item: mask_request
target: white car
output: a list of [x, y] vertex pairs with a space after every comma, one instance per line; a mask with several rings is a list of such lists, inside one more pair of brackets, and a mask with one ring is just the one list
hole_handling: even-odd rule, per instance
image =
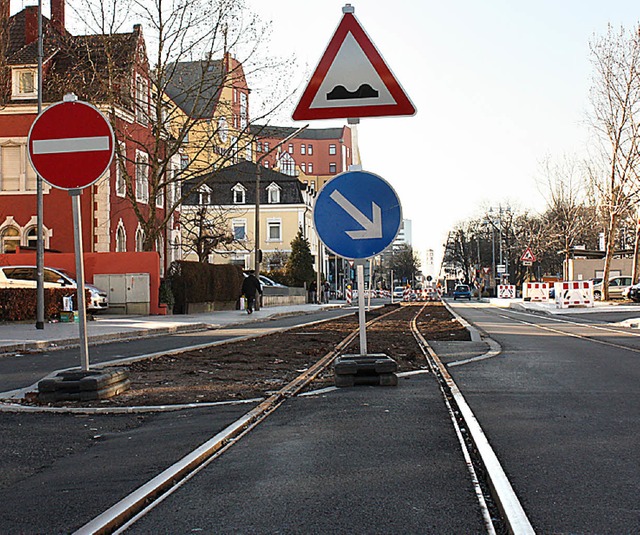
[[395, 286], [393, 290], [393, 297], [396, 298], [402, 299], [403, 297], [405, 288], [402, 286]]
[[[37, 288], [37, 271], [35, 266], [0, 266], [0, 288]], [[44, 288], [77, 288], [77, 285], [71, 274], [61, 269], [44, 267]], [[90, 300], [87, 304], [87, 310], [95, 312], [108, 309], [108, 297], [106, 291], [102, 290], [91, 284], [85, 282], [85, 289], [89, 291], [90, 295]]]

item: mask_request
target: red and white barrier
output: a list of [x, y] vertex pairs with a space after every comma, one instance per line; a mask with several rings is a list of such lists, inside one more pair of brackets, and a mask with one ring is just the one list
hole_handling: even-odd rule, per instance
[[555, 299], [557, 308], [567, 308], [576, 306], [583, 307], [594, 307], [594, 302], [592, 281], [567, 281], [563, 282], [555, 283]]
[[410, 287], [406, 288], [405, 288], [403, 292], [403, 301], [407, 302], [410, 301], [410, 298], [412, 291]]
[[523, 298], [525, 301], [528, 300], [532, 302], [549, 302], [550, 284], [545, 282], [529, 282], [523, 284]]
[[516, 289], [515, 285], [498, 285], [498, 298], [505, 299], [514, 299], [516, 296]]
[[348, 285], [346, 289], [346, 304], [349, 305], [352, 303], [352, 290], [350, 285]]

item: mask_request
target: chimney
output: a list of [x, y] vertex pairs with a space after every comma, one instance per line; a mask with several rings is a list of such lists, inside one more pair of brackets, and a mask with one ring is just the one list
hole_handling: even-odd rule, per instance
[[34, 6], [27, 6], [25, 9], [25, 45], [27, 45], [38, 40], [38, 6], [36, 5]]
[[51, 0], [51, 21], [56, 29], [63, 34], [65, 31], [65, 0]]

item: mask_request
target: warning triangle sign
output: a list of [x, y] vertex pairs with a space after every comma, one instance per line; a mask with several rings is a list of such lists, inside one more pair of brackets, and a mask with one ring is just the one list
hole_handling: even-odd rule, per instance
[[533, 253], [529, 247], [528, 246], [521, 257], [521, 261], [524, 262], [534, 262], [537, 260], [536, 259]]
[[292, 116], [294, 120], [300, 120], [412, 115], [416, 114], [416, 109], [383, 59], [351, 11], [345, 6], [345, 13], [335, 33], [331, 39]]

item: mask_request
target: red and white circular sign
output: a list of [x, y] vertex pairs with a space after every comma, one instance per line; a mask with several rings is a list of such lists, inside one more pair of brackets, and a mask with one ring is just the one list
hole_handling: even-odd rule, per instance
[[30, 130], [28, 140], [28, 153], [32, 165], [47, 183], [61, 189], [79, 189], [89, 186], [99, 179], [110, 166], [114, 152], [114, 135], [110, 123], [98, 109], [92, 105], [81, 101], [64, 101], [50, 106], [37, 117]]

